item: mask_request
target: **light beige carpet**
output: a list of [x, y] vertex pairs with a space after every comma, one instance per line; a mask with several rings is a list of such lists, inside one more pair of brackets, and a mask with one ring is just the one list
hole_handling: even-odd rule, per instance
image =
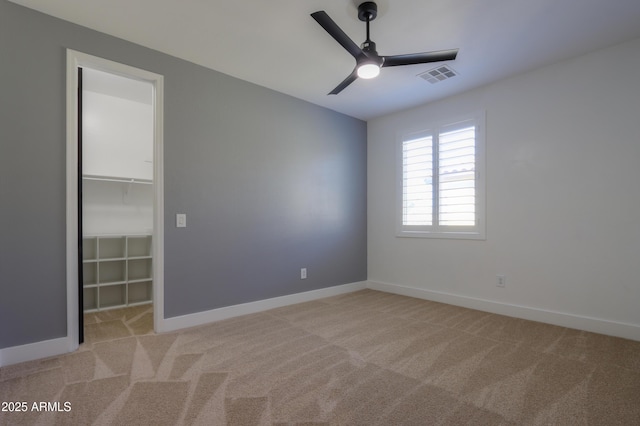
[[87, 318], [87, 342], [75, 353], [0, 369], [0, 401], [51, 402], [70, 403], [70, 412], [0, 413], [0, 424], [125, 425], [464, 425], [640, 425], [640, 342], [621, 339], [369, 290], [252, 314], [180, 332], [152, 335], [150, 308], [104, 312]]

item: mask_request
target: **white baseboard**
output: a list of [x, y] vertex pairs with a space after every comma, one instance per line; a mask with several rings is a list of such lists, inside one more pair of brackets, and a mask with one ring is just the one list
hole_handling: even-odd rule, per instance
[[23, 362], [64, 354], [73, 350], [73, 345], [71, 345], [68, 337], [64, 337], [43, 341], [17, 346], [0, 349], [0, 367], [6, 366]]
[[618, 322], [590, 317], [511, 304], [441, 292], [393, 284], [371, 281], [367, 281], [367, 288], [380, 291], [444, 303], [508, 316], [535, 321], [571, 328], [640, 341], [640, 325]]
[[294, 294], [241, 304], [175, 317], [165, 319], [155, 326], [158, 332], [168, 332], [201, 325], [230, 318], [264, 311], [293, 304], [305, 302], [361, 290], [367, 287], [367, 283], [363, 281]]

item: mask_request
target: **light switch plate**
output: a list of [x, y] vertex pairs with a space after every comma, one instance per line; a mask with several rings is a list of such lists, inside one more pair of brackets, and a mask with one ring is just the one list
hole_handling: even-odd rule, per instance
[[182, 228], [186, 227], [186, 214], [176, 214], [176, 227], [181, 228]]

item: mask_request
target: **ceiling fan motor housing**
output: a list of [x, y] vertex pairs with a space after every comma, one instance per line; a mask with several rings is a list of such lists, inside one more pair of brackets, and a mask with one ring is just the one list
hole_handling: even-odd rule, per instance
[[376, 43], [370, 40], [367, 40], [361, 44], [361, 49], [367, 54], [368, 54], [372, 53], [377, 55], [376, 47]]
[[358, 7], [358, 16], [359, 20], [366, 22], [366, 21], [370, 21], [374, 20], [377, 16], [377, 3], [368, 1], [370, 2], [365, 2], [361, 3]]

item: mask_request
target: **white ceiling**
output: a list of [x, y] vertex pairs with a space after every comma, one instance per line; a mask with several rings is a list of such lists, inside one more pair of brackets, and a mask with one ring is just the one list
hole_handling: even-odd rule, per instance
[[456, 48], [460, 49], [457, 60], [446, 62], [458, 73], [457, 77], [432, 85], [416, 75], [434, 67], [432, 64], [385, 68], [377, 79], [358, 80], [338, 95], [326, 95], [353, 70], [355, 60], [308, 15], [322, 9], [359, 45], [365, 38], [365, 24], [357, 19], [357, 0], [55, 0], [10, 0], [16, 3], [130, 41], [364, 120], [448, 96], [519, 73], [640, 36], [640, 0], [378, 0], [379, 15], [371, 25], [371, 36], [381, 56]]

